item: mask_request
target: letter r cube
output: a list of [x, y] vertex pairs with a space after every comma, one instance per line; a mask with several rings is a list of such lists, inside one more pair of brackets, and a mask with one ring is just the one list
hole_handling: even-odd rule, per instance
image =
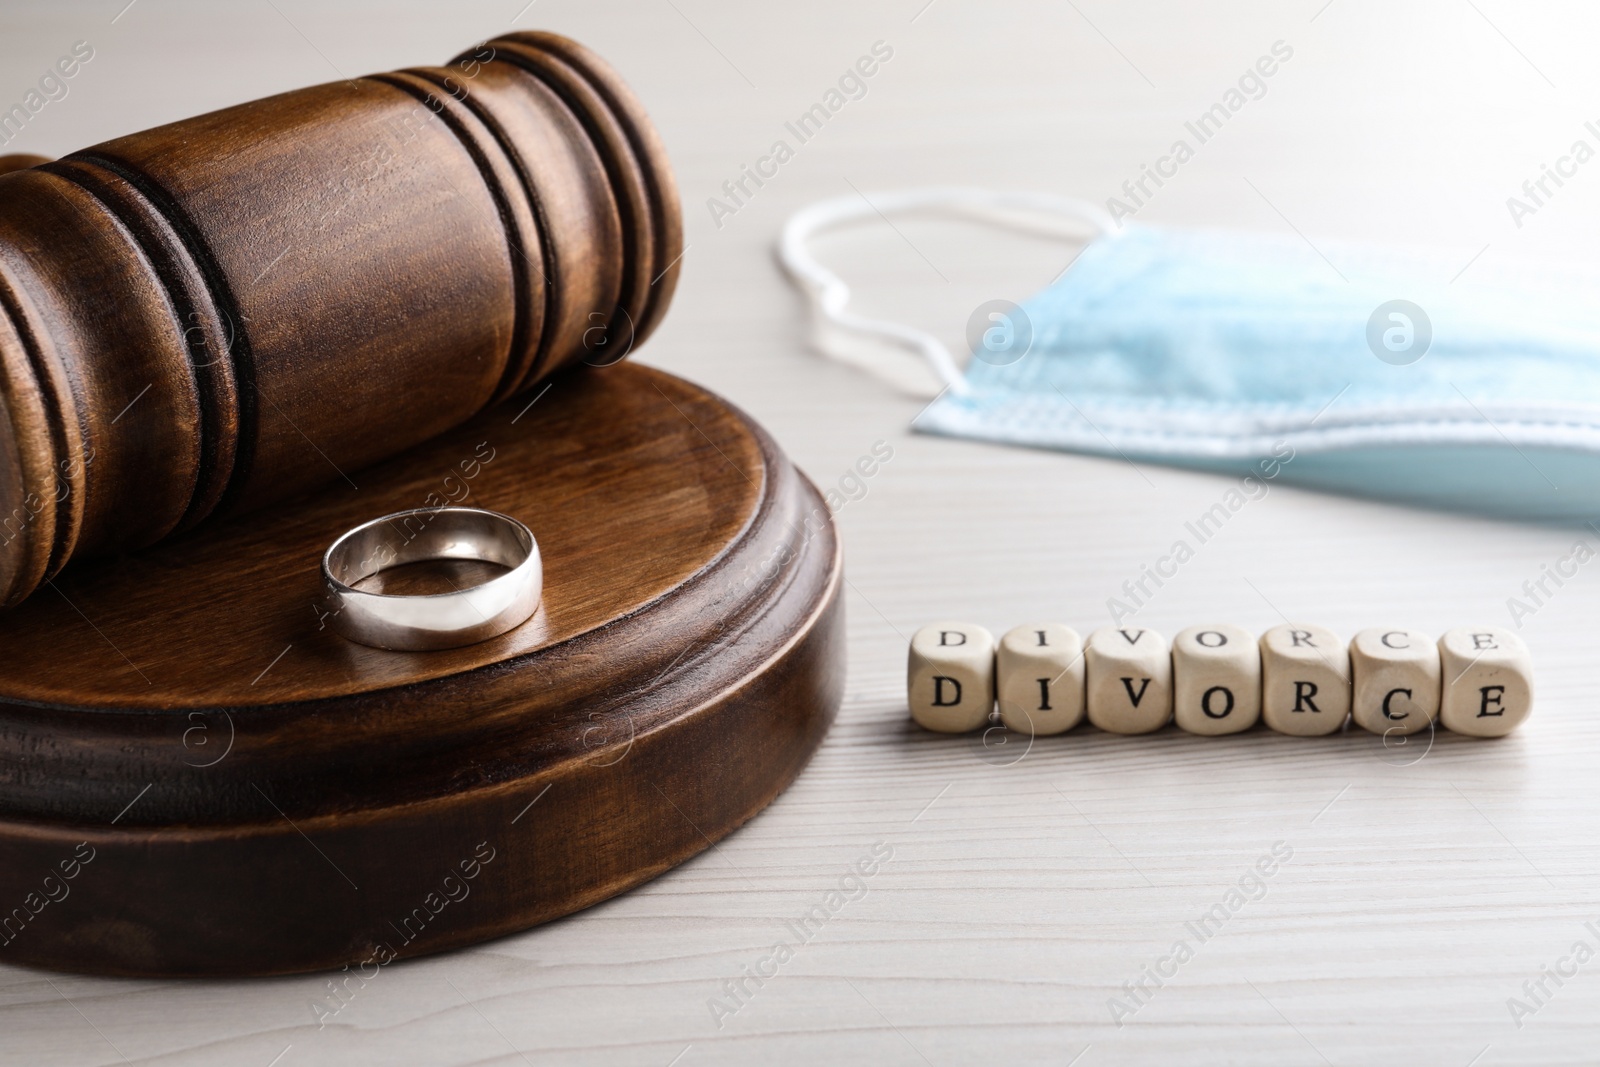
[[1313, 625], [1285, 624], [1270, 628], [1260, 639], [1262, 674], [1262, 719], [1271, 730], [1295, 736], [1314, 736], [1336, 733], [1345, 725], [1351, 706], [1351, 674], [1347, 645], [1325, 628]]

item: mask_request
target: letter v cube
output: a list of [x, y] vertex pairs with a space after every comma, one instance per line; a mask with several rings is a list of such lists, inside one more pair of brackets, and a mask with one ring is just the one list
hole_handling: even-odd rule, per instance
[[1125, 734], [1147, 733], [1161, 728], [1171, 719], [1173, 710], [1170, 653], [1165, 639], [1152, 629], [1104, 627], [1091, 634], [1085, 651], [1087, 711], [1089, 720], [1097, 727], [1110, 732]]

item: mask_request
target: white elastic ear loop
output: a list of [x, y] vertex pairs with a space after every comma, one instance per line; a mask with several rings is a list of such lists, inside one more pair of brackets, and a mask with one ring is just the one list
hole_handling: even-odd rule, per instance
[[1098, 236], [1111, 236], [1118, 232], [1111, 217], [1089, 202], [1045, 193], [952, 187], [926, 188], [842, 196], [814, 203], [793, 214], [783, 228], [778, 250], [780, 261], [823, 319], [853, 333], [897, 342], [919, 352], [950, 391], [963, 394], [969, 391], [963, 376], [945, 345], [929, 333], [904, 324], [867, 317], [849, 311], [850, 287], [812, 256], [806, 244], [816, 234], [856, 222], [894, 213], [949, 211], [1040, 232], [1050, 232], [1046, 226], [1024, 224], [1008, 212], [1058, 215], [1091, 225]]

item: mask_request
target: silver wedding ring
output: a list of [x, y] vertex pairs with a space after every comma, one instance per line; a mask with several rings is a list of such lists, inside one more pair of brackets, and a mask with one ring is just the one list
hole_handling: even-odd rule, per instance
[[[480, 642], [509, 631], [527, 620], [538, 609], [542, 588], [542, 564], [537, 542], [526, 525], [501, 513], [473, 508], [447, 507], [403, 511], [358, 526], [335, 540], [322, 559], [323, 582], [331, 604], [331, 623], [342, 636], [365, 645], [397, 651], [423, 651], [453, 648]], [[429, 560], [477, 560], [503, 565], [509, 571], [479, 585], [438, 594], [407, 596], [362, 591], [353, 587], [381, 571], [400, 565]]]

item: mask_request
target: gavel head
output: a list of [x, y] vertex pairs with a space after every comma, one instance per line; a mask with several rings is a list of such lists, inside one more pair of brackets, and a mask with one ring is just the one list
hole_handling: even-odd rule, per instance
[[221, 511], [256, 507], [343, 477], [445, 430], [569, 365], [615, 363], [651, 333], [670, 303], [684, 246], [676, 186], [660, 140], [633, 94], [601, 60], [577, 43], [549, 33], [518, 33], [483, 43], [442, 67], [417, 68], [303, 89], [120, 138], [49, 163], [35, 156], [0, 159], [0, 605], [23, 599], [75, 555], [140, 548]]

